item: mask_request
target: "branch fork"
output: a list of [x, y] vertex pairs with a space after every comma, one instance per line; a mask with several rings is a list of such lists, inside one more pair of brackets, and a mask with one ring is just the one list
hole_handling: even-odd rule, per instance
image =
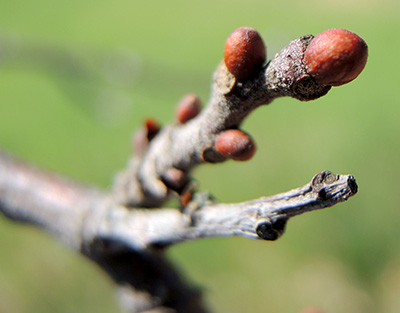
[[[73, 182], [63, 177], [45, 172], [0, 151], [0, 212], [11, 219], [36, 225], [53, 234], [71, 248], [87, 256], [98, 264], [112, 277], [119, 287], [122, 306], [130, 312], [208, 312], [201, 302], [200, 293], [185, 282], [161, 253], [164, 247], [184, 241], [216, 236], [242, 236], [256, 239], [276, 240], [283, 234], [288, 220], [294, 216], [329, 207], [346, 200], [357, 193], [357, 183], [352, 175], [337, 175], [327, 171], [319, 173], [306, 185], [281, 194], [235, 204], [218, 203], [205, 194], [196, 192], [189, 175], [194, 168], [204, 163], [219, 163], [230, 159], [243, 161], [251, 158], [256, 148], [251, 137], [240, 129], [241, 122], [257, 107], [271, 103], [277, 97], [288, 96], [304, 101], [313, 100], [326, 94], [332, 86], [346, 83], [356, 77], [365, 65], [367, 52], [365, 42], [355, 34], [341, 30], [327, 31], [315, 37], [311, 35], [303, 36], [293, 41], [270, 61], [265, 63], [266, 51], [261, 38], [252, 28], [240, 28], [229, 36], [225, 50], [225, 58], [214, 73], [211, 97], [203, 111], [199, 100], [194, 94], [184, 98], [180, 103], [175, 122], [161, 129], [155, 120], [148, 120], [135, 137], [136, 154], [129, 160], [127, 168], [116, 176], [112, 192]], [[181, 208], [160, 208], [171, 195], [179, 196]], [[327, 55], [315, 41], [320, 42], [322, 38], [330, 43]], [[363, 57], [357, 59], [353, 50]]]

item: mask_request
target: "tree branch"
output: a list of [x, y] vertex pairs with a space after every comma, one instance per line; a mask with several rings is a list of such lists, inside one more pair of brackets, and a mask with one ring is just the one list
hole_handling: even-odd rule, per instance
[[169, 194], [168, 189], [162, 181], [162, 177], [171, 169], [180, 169], [186, 176], [197, 165], [207, 162], [215, 163], [227, 160], [215, 151], [213, 146], [217, 136], [225, 130], [239, 127], [244, 118], [260, 105], [267, 104], [278, 97], [289, 96], [305, 101], [315, 99], [327, 93], [331, 87], [327, 85], [318, 85], [307, 72], [303, 61], [305, 49], [313, 36], [303, 36], [293, 41], [277, 55], [265, 67], [261, 67], [255, 75], [246, 80], [238, 80], [230, 73], [222, 61], [214, 75], [212, 95], [206, 108], [195, 118], [184, 124], [176, 123], [166, 127], [151, 141], [145, 155], [138, 158], [137, 155], [131, 160], [126, 170], [120, 173], [116, 180], [114, 189], [117, 199], [121, 204], [134, 207], [158, 207], [165, 201]]
[[[0, 211], [7, 217], [15, 221], [33, 224], [51, 233], [69, 247], [93, 260], [114, 279], [118, 286], [122, 306], [130, 312], [164, 312], [194, 312], [205, 313], [206, 310], [201, 302], [200, 292], [190, 286], [181, 278], [180, 274], [166, 259], [159, 251], [144, 250], [145, 244], [142, 238], [148, 238], [153, 229], [143, 229], [140, 225], [136, 232], [137, 238], [131, 239], [135, 246], [126, 244], [115, 229], [104, 226], [127, 210], [115, 204], [110, 194], [97, 188], [76, 183], [60, 176], [42, 171], [33, 166], [19, 161], [0, 150]], [[145, 215], [130, 217], [132, 225], [126, 225], [127, 229], [146, 223], [149, 217]]]
[[[354, 34], [339, 30], [340, 36], [351, 37], [350, 43], [362, 52], [364, 57], [353, 72], [348, 72], [346, 67], [355, 55], [342, 52], [340, 56], [339, 73], [334, 67], [338, 65], [337, 59], [324, 56], [329, 66], [310, 68], [318, 76], [319, 82], [310, 73], [304, 59], [313, 36], [303, 36], [293, 41], [265, 65], [257, 64], [247, 77], [239, 79], [232, 74], [224, 62], [220, 64], [215, 72], [211, 98], [206, 108], [198, 114], [196, 103], [192, 102], [187, 112], [179, 114], [176, 122], [160, 130], [155, 122], [149, 121], [136, 137], [136, 156], [130, 160], [127, 169], [120, 173], [115, 180], [113, 192], [104, 191], [97, 188], [76, 183], [62, 177], [44, 172], [17, 160], [0, 150], [0, 212], [13, 220], [34, 224], [52, 233], [68, 246], [93, 260], [111, 276], [119, 286], [122, 306], [130, 312], [208, 312], [201, 301], [200, 293], [188, 285], [163, 255], [163, 247], [183, 241], [216, 236], [240, 236], [268, 240], [276, 240], [283, 234], [288, 220], [297, 215], [331, 206], [346, 200], [357, 192], [357, 185], [352, 175], [337, 175], [324, 171], [314, 176], [311, 182], [302, 187], [277, 195], [235, 204], [218, 204], [206, 194], [193, 193], [188, 177], [195, 166], [207, 162], [214, 163], [232, 159], [247, 160], [254, 153], [254, 146], [250, 138], [238, 129], [246, 116], [260, 105], [269, 103], [277, 97], [288, 96], [304, 101], [315, 99], [326, 94], [332, 86], [320, 82], [333, 76], [323, 72], [327, 69], [340, 78], [332, 83], [338, 85], [355, 78], [366, 63], [366, 44]], [[183, 208], [177, 209], [148, 209], [160, 206], [171, 194], [180, 195]], [[321, 37], [333, 40], [337, 39], [336, 30]], [[255, 32], [246, 28], [239, 31], [246, 34]], [[245, 37], [245, 45], [251, 45], [252, 41]], [[258, 44], [256, 53], [265, 51]], [[342, 49], [342, 37], [339, 45], [330, 45]], [[252, 50], [238, 49], [247, 53]], [[245, 153], [238, 157], [237, 152]]]
[[97, 236], [103, 238], [117, 238], [134, 249], [147, 249], [153, 246], [164, 246], [187, 240], [192, 240], [205, 237], [226, 236], [243, 236], [257, 239], [274, 240], [278, 239], [283, 233], [286, 222], [290, 218], [304, 213], [329, 207], [346, 200], [357, 192], [357, 183], [352, 175], [335, 175], [328, 171], [323, 171], [315, 176], [310, 183], [282, 194], [250, 201], [234, 204], [226, 204], [216, 203], [201, 194], [186, 206], [182, 213], [176, 209], [129, 210], [123, 207], [115, 207], [109, 210], [109, 214], [104, 214], [102, 220], [96, 223], [99, 227]]
[[120, 287], [123, 305], [131, 312], [142, 312], [160, 306], [160, 312], [165, 312], [161, 308], [165, 306], [174, 308], [175, 312], [206, 312], [200, 301], [200, 294], [185, 283], [176, 271], [159, 252], [159, 248], [187, 240], [219, 236], [241, 236], [269, 240], [276, 240], [283, 234], [287, 220], [297, 215], [331, 206], [346, 200], [357, 192], [357, 186], [354, 178], [350, 175], [335, 175], [327, 171], [320, 172], [305, 186], [277, 195], [236, 204], [217, 204], [205, 194], [198, 194], [183, 210], [175, 209], [132, 209], [124, 207], [115, 202], [111, 194], [93, 187], [81, 185], [56, 175], [49, 174], [16, 160], [3, 152], [0, 153], [0, 211], [13, 220], [35, 224], [52, 233], [73, 249], [84, 254], [102, 267], [116, 282]]
[[183, 210], [175, 209], [139, 209], [131, 210], [116, 203], [110, 194], [90, 186], [81, 185], [53, 174], [49, 174], [16, 160], [3, 152], [0, 153], [0, 210], [8, 217], [16, 221], [25, 222], [37, 225], [54, 234], [75, 250], [91, 250], [87, 247], [97, 240], [118, 241], [136, 251], [146, 250], [153, 246], [168, 245], [183, 241], [206, 237], [235, 235], [270, 240], [276, 240], [283, 232], [286, 221], [290, 218], [307, 212], [329, 207], [346, 200], [357, 192], [357, 185], [352, 175], [335, 175], [328, 171], [324, 171], [318, 174], [306, 185], [278, 195], [235, 204], [225, 204], [217, 203], [209, 199], [208, 194], [197, 194], [194, 198]]
[[101, 191], [94, 187], [79, 184], [57, 175], [47, 173], [39, 169], [32, 165], [22, 162], [0, 150], [0, 211], [8, 217], [16, 221], [34, 224], [55, 235], [62, 241], [75, 250], [79, 250], [82, 241], [81, 230], [85, 219], [85, 215], [90, 211], [92, 207], [97, 207], [99, 202], [104, 202], [105, 196]]

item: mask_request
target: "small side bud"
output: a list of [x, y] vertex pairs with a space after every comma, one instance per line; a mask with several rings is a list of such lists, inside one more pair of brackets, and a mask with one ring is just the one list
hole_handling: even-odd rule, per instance
[[162, 180], [167, 187], [179, 193], [182, 191], [185, 186], [187, 182], [187, 177], [185, 173], [181, 170], [175, 168], [171, 168], [162, 176]]
[[190, 94], [186, 96], [180, 101], [180, 102], [177, 109], [176, 115], [177, 119], [180, 124], [183, 124], [192, 119], [198, 115], [201, 109], [201, 102], [199, 98], [195, 95], [194, 94]]
[[252, 158], [255, 152], [256, 147], [254, 143], [250, 137], [242, 131], [235, 129], [224, 131], [218, 135], [216, 139], [214, 144], [214, 148], [218, 153], [227, 158], [239, 161], [246, 161]]
[[227, 68], [237, 79], [245, 79], [251, 76], [256, 69], [260, 68], [266, 59], [266, 48], [262, 38], [255, 29], [248, 27], [241, 27], [232, 32], [226, 41], [224, 55], [224, 61]]
[[157, 135], [160, 130], [160, 126], [158, 122], [156, 120], [152, 119], [147, 119], [145, 122], [145, 127], [147, 134], [147, 139], [150, 141]]
[[366, 65], [368, 54], [368, 47], [364, 40], [356, 34], [344, 29], [330, 29], [321, 33], [312, 39], [305, 52], [304, 61], [307, 71], [319, 84], [338, 86], [345, 84], [355, 79], [362, 71]]
[[179, 198], [182, 208], [186, 207], [192, 200], [195, 192], [197, 188], [197, 184], [196, 182], [192, 180], [186, 184], [184, 188], [180, 194], [180, 198]]
[[149, 142], [157, 135], [160, 130], [160, 126], [159, 126], [158, 122], [153, 119], [148, 119], [144, 121], [144, 126], [139, 129], [135, 134], [133, 138], [133, 143], [135, 152], [138, 157], [142, 157], [145, 153], [147, 150]]

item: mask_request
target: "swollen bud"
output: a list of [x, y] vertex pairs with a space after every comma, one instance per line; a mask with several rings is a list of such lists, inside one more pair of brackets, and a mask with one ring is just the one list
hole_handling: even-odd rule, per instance
[[179, 192], [183, 189], [187, 182], [187, 177], [185, 173], [181, 170], [174, 168], [170, 168], [170, 169], [166, 171], [166, 173], [162, 176], [162, 180], [167, 187], [175, 191]]
[[307, 71], [319, 84], [338, 86], [348, 83], [357, 77], [362, 71], [366, 65], [368, 54], [368, 47], [364, 40], [356, 34], [344, 29], [330, 29], [321, 33], [312, 39], [305, 52], [304, 61]]
[[248, 27], [241, 27], [232, 32], [226, 41], [224, 55], [224, 61], [226, 66], [230, 73], [234, 75], [238, 79], [245, 79], [251, 76], [256, 69], [260, 68], [266, 59], [266, 48], [262, 38], [255, 29]]
[[150, 141], [157, 135], [160, 130], [160, 126], [158, 122], [155, 120], [150, 118], [146, 120], [144, 124], [147, 135], [147, 139]]
[[201, 109], [201, 102], [199, 98], [195, 95], [194, 94], [190, 94], [186, 96], [180, 101], [180, 102], [177, 109], [176, 115], [177, 119], [180, 124], [183, 124], [192, 119], [198, 115]]
[[214, 144], [214, 148], [218, 153], [227, 158], [239, 161], [246, 161], [252, 158], [255, 152], [255, 145], [251, 138], [248, 135], [241, 131], [236, 129], [232, 129], [221, 132], [217, 137]]
[[160, 130], [160, 126], [156, 120], [152, 119], [148, 119], [144, 122], [144, 126], [141, 128], [139, 130], [134, 136], [133, 141], [134, 147], [136, 154], [140, 157], [144, 155], [147, 150], [149, 142], [158, 134]]

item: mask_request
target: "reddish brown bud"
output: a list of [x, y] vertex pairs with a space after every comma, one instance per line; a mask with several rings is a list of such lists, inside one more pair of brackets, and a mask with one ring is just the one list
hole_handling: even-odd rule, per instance
[[305, 52], [304, 59], [304, 63], [309, 74], [314, 77], [318, 84], [337, 86], [345, 84], [356, 78], [362, 71], [366, 65], [368, 54], [368, 49], [367, 45], [363, 39], [357, 35], [345, 29], [331, 29], [323, 32], [313, 38]]
[[183, 124], [192, 119], [198, 115], [201, 109], [201, 102], [199, 98], [195, 95], [193, 94], [188, 94], [190, 95], [185, 96], [180, 102], [178, 106], [176, 115], [179, 123]]
[[255, 29], [248, 27], [241, 27], [232, 32], [226, 41], [224, 57], [225, 64], [230, 73], [232, 73], [236, 78], [241, 79], [247, 78], [258, 68], [259, 68], [266, 59], [266, 48], [262, 38]]
[[152, 119], [147, 119], [145, 122], [145, 127], [147, 134], [147, 139], [150, 141], [155, 137], [160, 130], [160, 126], [156, 120]]
[[214, 144], [215, 150], [223, 156], [229, 158], [240, 161], [246, 161], [250, 159], [254, 155], [255, 151], [255, 144], [249, 136], [243, 132], [235, 129], [231, 129], [223, 132], [218, 135]]
[[181, 170], [175, 168], [171, 168], [162, 176], [162, 180], [167, 187], [175, 191], [180, 192], [185, 186], [187, 182], [187, 177], [185, 173]]
[[188, 204], [192, 199], [193, 195], [191, 191], [184, 191], [180, 198], [180, 202], [183, 207], [187, 206]]
[[156, 120], [151, 119], [147, 119], [144, 123], [144, 126], [137, 131], [134, 136], [133, 141], [134, 147], [136, 154], [140, 157], [144, 155], [147, 150], [149, 141], [150, 141], [156, 136], [160, 129], [160, 127]]
[[185, 186], [184, 190], [181, 191], [180, 196], [180, 202], [182, 207], [186, 207], [192, 199], [195, 192], [197, 188], [197, 183], [193, 181], [189, 181]]

